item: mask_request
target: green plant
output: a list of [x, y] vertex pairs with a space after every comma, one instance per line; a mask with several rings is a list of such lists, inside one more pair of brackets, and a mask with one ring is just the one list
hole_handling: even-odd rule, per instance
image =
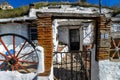
[[0, 18], [6, 18], [15, 17], [22, 16], [27, 13], [29, 9], [27, 8], [29, 7], [25, 6], [23, 7], [14, 9], [6, 10], [0, 10]]
[[[0, 10], [0, 18], [8, 18], [19, 17], [25, 15], [27, 15], [29, 11], [29, 6], [27, 5], [28, 6], [24, 6], [22, 7], [9, 10]], [[37, 9], [41, 7], [50, 6], [63, 5], [67, 5], [76, 6], [89, 7], [97, 7], [98, 9], [99, 6], [91, 4], [89, 4], [85, 2], [84, 3], [78, 2], [74, 3], [64, 2], [39, 2], [37, 3], [33, 3], [35, 4], [35, 8]], [[114, 8], [106, 7], [108, 6], [103, 6], [103, 8], [108, 8], [114, 10]], [[120, 13], [120, 10], [116, 11], [115, 9], [115, 13]]]

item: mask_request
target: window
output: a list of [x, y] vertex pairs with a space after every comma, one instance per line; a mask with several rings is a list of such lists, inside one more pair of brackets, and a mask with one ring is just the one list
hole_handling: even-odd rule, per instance
[[28, 27], [28, 31], [29, 39], [32, 40], [37, 40], [38, 38], [38, 32], [37, 34], [38, 30], [37, 32], [37, 26], [35, 25], [31, 25]]
[[111, 28], [111, 32], [120, 32], [120, 24], [118, 23], [114, 23]]

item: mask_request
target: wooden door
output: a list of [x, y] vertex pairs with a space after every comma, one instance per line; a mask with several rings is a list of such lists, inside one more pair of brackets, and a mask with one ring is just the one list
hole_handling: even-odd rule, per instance
[[70, 37], [69, 35], [70, 38], [70, 50], [79, 50], [80, 46], [80, 36], [79, 29], [70, 29], [69, 32]]

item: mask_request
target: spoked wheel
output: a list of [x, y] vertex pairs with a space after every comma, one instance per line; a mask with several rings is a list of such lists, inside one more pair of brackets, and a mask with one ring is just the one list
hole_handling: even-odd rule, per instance
[[7, 71], [7, 70], [11, 71], [15, 71], [15, 70], [21, 73], [23, 73], [36, 72], [38, 64], [38, 58], [37, 53], [36, 53], [34, 44], [29, 40], [24, 37], [17, 34], [4, 34], [0, 35], [0, 70], [3, 71]]
[[118, 38], [111, 38], [111, 44], [109, 52], [110, 52], [109, 55], [111, 61], [120, 61], [120, 39]]

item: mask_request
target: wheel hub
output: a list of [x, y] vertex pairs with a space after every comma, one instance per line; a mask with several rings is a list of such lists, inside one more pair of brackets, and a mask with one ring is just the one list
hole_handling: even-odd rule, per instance
[[17, 61], [13, 58], [12, 58], [7, 62], [11, 65], [13, 65], [17, 63]]
[[119, 50], [118, 46], [117, 48], [116, 46], [115, 51], [118, 52]]

